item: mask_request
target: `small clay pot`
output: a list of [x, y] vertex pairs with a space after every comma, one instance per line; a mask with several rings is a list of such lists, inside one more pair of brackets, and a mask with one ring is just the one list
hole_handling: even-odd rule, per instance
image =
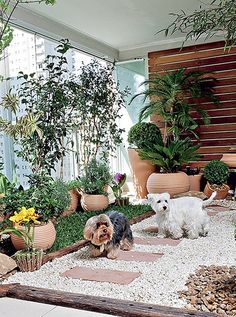
[[219, 199], [218, 200], [226, 198], [227, 195], [230, 188], [227, 184], [223, 184], [223, 185], [219, 187], [219, 186], [209, 184], [209, 182], [208, 181], [204, 189], [204, 194], [208, 197], [210, 197], [213, 192], [216, 191], [217, 193], [215, 199]]

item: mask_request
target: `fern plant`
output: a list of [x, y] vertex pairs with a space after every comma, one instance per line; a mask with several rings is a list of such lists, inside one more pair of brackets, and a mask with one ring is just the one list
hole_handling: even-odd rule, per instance
[[189, 161], [193, 161], [199, 159], [200, 155], [195, 152], [201, 145], [192, 145], [191, 139], [187, 138], [183, 140], [168, 140], [166, 144], [162, 143], [153, 145], [153, 146], [146, 150], [139, 150], [139, 155], [141, 159], [151, 161], [151, 163], [160, 167], [160, 171], [164, 173], [172, 173], [176, 172], [185, 164], [189, 163]]

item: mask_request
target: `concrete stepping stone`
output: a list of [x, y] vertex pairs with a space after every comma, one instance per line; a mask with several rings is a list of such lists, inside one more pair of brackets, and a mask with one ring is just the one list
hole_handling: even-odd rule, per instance
[[156, 261], [164, 255], [164, 253], [155, 253], [147, 252], [129, 251], [120, 251], [118, 256], [116, 260], [133, 261], [141, 262], [139, 261], [148, 262], [152, 262]]
[[108, 282], [122, 285], [126, 285], [129, 284], [142, 274], [138, 272], [130, 272], [117, 270], [101, 269], [97, 269], [75, 266], [77, 267], [75, 267], [60, 274], [63, 277], [67, 277], [75, 279], [79, 279], [92, 281], [101, 282]]
[[149, 227], [148, 227], [142, 230], [145, 232], [152, 233], [158, 233], [158, 227], [156, 226], [151, 226]]
[[220, 211], [215, 211], [211, 210], [213, 211], [207, 211], [208, 216], [211, 216], [209, 217], [217, 215], [219, 212]]
[[176, 240], [169, 238], [157, 238], [153, 237], [145, 238], [136, 237], [134, 238], [134, 242], [135, 244], [148, 245], [161, 245], [176, 246], [182, 241], [180, 240]]
[[214, 209], [212, 210], [220, 212], [225, 211], [229, 211], [230, 207], [226, 207], [217, 205], [210, 205], [209, 208]]

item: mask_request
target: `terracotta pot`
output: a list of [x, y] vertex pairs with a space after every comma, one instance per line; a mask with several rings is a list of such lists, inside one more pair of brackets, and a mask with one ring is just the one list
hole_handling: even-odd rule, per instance
[[[50, 221], [49, 222], [43, 225], [39, 225], [35, 226], [34, 235], [34, 242], [33, 244], [34, 248], [39, 249], [47, 250], [48, 249], [52, 246], [55, 240], [56, 236], [56, 232], [54, 224]], [[16, 250], [21, 250], [26, 248], [26, 246], [23, 239], [13, 234], [11, 234], [11, 240]], [[23, 227], [19, 227], [19, 229], [23, 229]], [[30, 234], [32, 234], [32, 231], [30, 231]]]
[[134, 186], [136, 193], [137, 198], [146, 198], [146, 197], [148, 193], [146, 185], [147, 185], [147, 180], [148, 178], [156, 169], [155, 165], [151, 164], [150, 161], [146, 160], [141, 160], [139, 156], [137, 151], [134, 149], [128, 149], [128, 154], [131, 167], [132, 171], [133, 180]]
[[189, 191], [200, 191], [201, 184], [201, 180], [203, 175], [201, 172], [200, 174], [192, 175], [188, 175], [189, 179]]
[[213, 192], [216, 191], [217, 193], [215, 199], [222, 199], [226, 198], [227, 195], [230, 188], [227, 184], [223, 184], [220, 188], [215, 186], [216, 185], [212, 185], [207, 182], [207, 183], [204, 189], [204, 194], [208, 197], [210, 197]]
[[102, 210], [107, 208], [109, 204], [108, 196], [102, 195], [95, 195], [83, 193], [81, 197], [81, 205], [84, 211], [97, 211]]
[[234, 168], [236, 168], [236, 153], [226, 153], [222, 155], [221, 161], [222, 161], [227, 164], [227, 166]]
[[159, 193], [168, 192], [171, 196], [172, 197], [173, 195], [185, 192], [189, 190], [189, 179], [187, 174], [183, 172], [180, 172], [176, 173], [154, 173], [149, 176], [147, 183], [147, 189], [149, 193]]
[[69, 190], [69, 192], [71, 200], [70, 205], [61, 215], [61, 217], [65, 217], [70, 215], [74, 213], [77, 209], [78, 204], [81, 197], [81, 196], [78, 191], [77, 189], [73, 189]]

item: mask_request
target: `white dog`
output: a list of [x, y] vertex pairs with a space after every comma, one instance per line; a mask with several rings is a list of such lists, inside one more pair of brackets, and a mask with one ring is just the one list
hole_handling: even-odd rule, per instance
[[156, 194], [148, 194], [148, 199], [150, 202], [153, 209], [156, 213], [158, 225], [158, 233], [162, 236], [171, 236], [176, 239], [182, 238], [184, 234], [191, 239], [195, 239], [199, 237], [199, 235], [206, 236], [208, 232], [209, 228], [209, 217], [206, 211], [202, 208], [210, 204], [216, 195], [215, 191], [208, 200], [203, 201], [202, 199], [194, 197], [183, 197], [174, 199], [170, 199], [170, 195], [168, 193]]

